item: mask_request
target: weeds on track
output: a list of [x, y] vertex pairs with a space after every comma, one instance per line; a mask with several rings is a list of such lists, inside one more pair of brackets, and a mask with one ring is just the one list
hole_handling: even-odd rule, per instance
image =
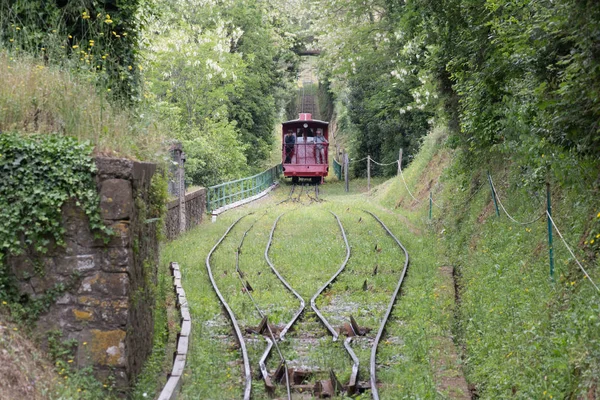
[[[213, 273], [223, 294], [244, 328], [257, 325], [261, 319], [243, 289], [235, 270], [235, 253], [244, 232], [254, 223], [241, 249], [240, 266], [258, 304], [269, 316], [271, 323], [281, 326], [287, 322], [299, 306], [297, 299], [284, 289], [264, 260], [264, 251], [273, 222], [280, 213], [287, 212], [280, 220], [269, 255], [276, 268], [305, 299], [307, 307], [300, 326], [288, 334], [280, 349], [288, 360], [301, 360], [305, 367], [324, 369], [333, 368], [342, 382], [348, 379], [352, 364], [340, 341], [334, 342], [310, 309], [310, 298], [340, 266], [345, 257], [345, 245], [331, 210], [339, 216], [346, 231], [352, 252], [348, 265], [334, 284], [317, 301], [317, 305], [335, 327], [342, 325], [353, 315], [361, 326], [372, 329], [365, 338], [357, 338], [352, 345], [361, 361], [359, 380], [369, 380], [370, 346], [402, 270], [405, 255], [375, 220], [361, 210], [368, 209], [376, 213], [407, 247], [412, 259], [408, 276], [378, 351], [378, 379], [382, 382], [380, 392], [383, 398], [436, 398], [436, 387], [429, 359], [435, 345], [434, 336], [449, 333], [451, 320], [443, 310], [446, 301], [436, 294], [438, 262], [427, 237], [416, 236], [406, 222], [382, 208], [359, 191], [366, 187], [366, 180], [352, 181], [353, 194], [345, 195], [342, 182], [329, 182], [321, 187], [321, 197], [325, 202], [308, 204], [307, 196], [303, 195], [304, 205], [288, 202], [275, 206], [289, 194], [289, 187], [285, 186], [260, 202], [223, 214], [215, 224], [208, 223], [167, 245], [162, 252], [163, 262], [178, 261], [183, 271], [183, 282], [191, 308], [194, 329], [191, 356], [183, 385], [183, 398], [237, 399], [241, 396], [242, 387], [241, 356], [235, 345], [230, 328], [210, 287], [204, 262], [209, 250], [234, 220], [249, 212], [255, 212], [242, 220], [211, 258]], [[258, 359], [264, 350], [266, 341], [260, 336], [247, 334], [249, 353], [255, 378], [259, 376]], [[253, 398], [267, 398], [261, 379], [254, 379]], [[275, 368], [277, 357], [273, 355], [268, 366]], [[366, 393], [358, 398], [369, 398], [370, 394]]]

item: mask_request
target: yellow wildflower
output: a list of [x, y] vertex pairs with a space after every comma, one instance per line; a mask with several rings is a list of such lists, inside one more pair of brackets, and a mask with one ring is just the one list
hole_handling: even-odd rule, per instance
[[76, 45], [73, 45], [72, 48], [74, 49], [76, 49], [80, 46]]
[[128, 67], [128, 70], [132, 71], [130, 70], [132, 70], [132, 66], [130, 64]]
[[591, 239], [593, 240], [590, 240], [590, 244], [593, 244], [595, 241], [595, 239]]
[[21, 30], [21, 28], [17, 26], [16, 29], [17, 30]]
[[68, 363], [73, 363], [73, 362], [72, 358], [71, 360], [68, 360]]
[[68, 38], [71, 39], [72, 39], [72, 35], [68, 35]]
[[2, 301], [3, 306], [4, 305], [7, 305], [7, 302], [6, 301]]
[[112, 20], [108, 19], [107, 18], [104, 22], [107, 24], [111, 24], [114, 22]]
[[11, 38], [10, 37], [9, 42], [14, 42], [14, 40], [15, 39]]

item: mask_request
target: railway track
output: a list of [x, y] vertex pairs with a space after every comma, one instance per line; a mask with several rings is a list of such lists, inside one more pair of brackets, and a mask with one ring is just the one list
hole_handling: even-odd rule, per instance
[[[307, 377], [321, 375], [327, 371], [313, 371], [289, 366], [295, 361], [286, 359], [286, 350], [280, 349], [280, 344], [286, 341], [286, 336], [293, 328], [300, 336], [303, 329], [314, 330], [315, 326], [308, 323], [302, 324], [303, 316], [307, 309], [306, 301], [290, 284], [277, 269], [268, 254], [274, 240], [274, 235], [282, 215], [278, 216], [274, 221], [264, 253], [265, 259], [271, 270], [288, 292], [296, 298], [298, 305], [289, 321], [283, 327], [271, 326], [267, 313], [260, 308], [250, 293], [252, 289], [239, 265], [239, 260], [244, 240], [259, 219], [269, 212], [257, 218], [243, 234], [236, 251], [236, 271], [240, 284], [248, 295], [262, 320], [256, 328], [245, 328], [247, 332], [261, 333], [267, 345], [258, 362], [258, 368], [268, 394], [273, 397], [279, 385], [285, 388], [285, 393], [290, 400], [293, 391], [309, 392], [318, 397], [333, 397], [342, 392], [349, 395], [370, 390], [373, 399], [380, 399], [377, 383], [377, 350], [408, 269], [409, 261], [408, 253], [402, 244], [376, 215], [368, 211], [364, 212], [376, 221], [402, 251], [405, 257], [404, 264], [400, 271], [396, 268], [399, 279], [389, 300], [379, 324], [375, 338], [366, 339], [370, 344], [369, 381], [359, 382], [359, 358], [353, 350], [351, 345], [356, 335], [363, 335], [370, 330], [360, 328], [351, 315], [337, 316], [336, 320], [349, 318], [350, 323], [336, 329], [324, 314], [317, 306], [318, 298], [324, 294], [344, 271], [351, 256], [350, 246], [342, 223], [337, 215], [331, 213], [336, 221], [344, 241], [346, 250], [345, 258], [337, 270], [313, 295], [310, 300], [312, 311], [335, 343], [344, 335], [344, 339], [339, 347], [343, 348], [352, 364], [347, 383], [340, 383], [333, 369], [329, 369], [328, 379], [317, 380], [314, 384], [306, 384]], [[206, 264], [211, 282], [232, 324], [234, 333], [238, 342], [243, 362], [244, 400], [251, 397], [252, 372], [242, 330], [231, 308], [221, 294], [211, 271], [210, 259], [214, 252], [246, 214], [235, 221], [215, 245], [207, 257]], [[270, 373], [267, 367], [267, 360], [271, 355], [274, 347], [279, 361], [274, 371]], [[298, 188], [294, 185], [285, 201], [298, 201], [306, 187], [301, 186], [298, 196], [293, 196]], [[315, 197], [318, 198], [318, 189], [315, 189]]]
[[[277, 205], [288, 202], [298, 203], [302, 205], [309, 205], [316, 202], [321, 202], [324, 200], [319, 198], [320, 193], [320, 189], [318, 184], [303, 183], [304, 184], [297, 183], [293, 183], [287, 198], [280, 201]], [[309, 200], [307, 204], [303, 203], [301, 199], [303, 194], [306, 194]], [[309, 190], [312, 185], [313, 189]], [[310, 193], [312, 190], [313, 194]], [[299, 192], [296, 194], [297, 190]]]

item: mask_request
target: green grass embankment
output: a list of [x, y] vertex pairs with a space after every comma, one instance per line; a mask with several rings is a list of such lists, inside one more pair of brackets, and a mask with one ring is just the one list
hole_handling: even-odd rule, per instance
[[[381, 202], [430, 232], [431, 250], [439, 253], [441, 258], [454, 267], [458, 277], [459, 299], [454, 332], [462, 348], [467, 378], [477, 396], [482, 399], [517, 398], [597, 398], [600, 372], [600, 296], [575, 263], [554, 230], [555, 280], [550, 280], [547, 220], [543, 215], [545, 208], [545, 186], [524, 185], [519, 166], [507, 161], [490, 160], [489, 168], [501, 201], [516, 221], [525, 222], [541, 218], [532, 224], [522, 225], [511, 221], [500, 208], [501, 215], [497, 218], [485, 168], [462, 169], [456, 155], [442, 146], [434, 133], [428, 137], [420, 153], [405, 173], [408, 187], [421, 204], [413, 199], [400, 179], [396, 178], [386, 185], [381, 196]], [[571, 168], [571, 179], [562, 181], [560, 157], [556, 156], [550, 170], [554, 220], [596, 283], [600, 279], [595, 236], [600, 216], [597, 202], [593, 201], [593, 190], [578, 179], [577, 168]], [[435, 202], [432, 221], [428, 219], [430, 190]]]

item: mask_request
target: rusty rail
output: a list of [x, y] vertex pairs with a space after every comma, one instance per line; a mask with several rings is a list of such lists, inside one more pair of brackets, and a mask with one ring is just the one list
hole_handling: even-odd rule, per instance
[[394, 240], [404, 252], [405, 258], [404, 266], [397, 286], [392, 296], [384, 317], [382, 321], [376, 337], [371, 349], [370, 366], [370, 375], [371, 393], [374, 400], [380, 400], [376, 383], [376, 354], [379, 343], [384, 331], [385, 327], [393, 308], [405, 277], [409, 264], [409, 255], [406, 249], [381, 220], [374, 214], [369, 211], [363, 210], [365, 212], [371, 215], [384, 229]]
[[227, 230], [211, 250], [207, 256], [206, 261], [206, 265], [211, 283], [221, 303], [226, 310], [230, 319], [240, 346], [243, 358], [245, 382], [244, 396], [244, 400], [250, 400], [252, 379], [248, 355], [245, 342], [241, 330], [233, 312], [219, 290], [212, 274], [212, 269], [210, 265], [210, 259], [213, 253], [216, 249], [223, 241], [229, 233], [237, 224], [237, 223], [250, 214], [246, 214], [235, 221]]

